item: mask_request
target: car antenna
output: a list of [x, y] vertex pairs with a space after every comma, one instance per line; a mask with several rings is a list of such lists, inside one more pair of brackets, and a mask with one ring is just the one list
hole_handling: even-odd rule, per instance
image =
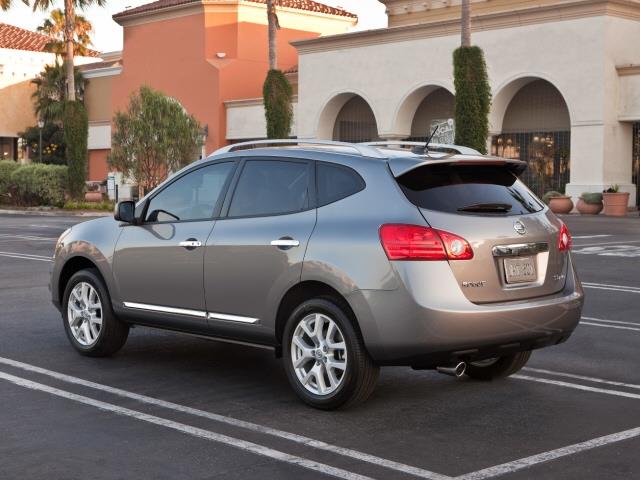
[[425, 144], [424, 147], [415, 147], [412, 151], [412, 153], [420, 154], [424, 155], [428, 155], [429, 151], [428, 146], [429, 148], [429, 144], [437, 132], [440, 126], [436, 125], [434, 129], [430, 135], [427, 139]]

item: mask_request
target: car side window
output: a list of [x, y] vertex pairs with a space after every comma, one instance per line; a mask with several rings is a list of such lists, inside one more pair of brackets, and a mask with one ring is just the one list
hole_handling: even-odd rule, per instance
[[342, 166], [318, 162], [316, 173], [317, 174], [318, 206], [323, 206], [345, 198], [358, 192], [365, 188], [365, 183], [358, 173], [350, 168]]
[[214, 211], [227, 180], [234, 166], [233, 162], [225, 162], [206, 166], [193, 171], [181, 177], [169, 185], [152, 198], [147, 209], [146, 222], [165, 222], [199, 220], [209, 219], [213, 217]]
[[299, 212], [309, 208], [309, 165], [305, 162], [270, 160], [249, 160], [245, 164], [234, 193], [228, 213], [228, 217], [238, 217], [272, 215]]

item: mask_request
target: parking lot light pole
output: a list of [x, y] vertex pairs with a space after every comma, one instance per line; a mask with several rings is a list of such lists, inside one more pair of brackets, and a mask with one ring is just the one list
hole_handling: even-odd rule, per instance
[[42, 163], [42, 130], [44, 125], [44, 121], [40, 119], [41, 120], [38, 120], [37, 124], [39, 128], [39, 144], [38, 148], [39, 156], [39, 163]]

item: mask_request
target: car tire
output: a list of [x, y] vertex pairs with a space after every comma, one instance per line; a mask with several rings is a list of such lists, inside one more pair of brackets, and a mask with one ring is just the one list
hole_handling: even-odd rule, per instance
[[[354, 406], [365, 401], [375, 389], [380, 369], [373, 361], [366, 350], [361, 334], [339, 302], [329, 297], [322, 297], [306, 301], [297, 307], [290, 316], [285, 326], [283, 338], [283, 358], [288, 379], [295, 392], [304, 402], [318, 409], [329, 410]], [[321, 333], [316, 327], [321, 324]], [[308, 383], [302, 383], [306, 376]], [[309, 330], [315, 335], [310, 337]], [[297, 344], [293, 344], [295, 335]], [[312, 356], [309, 350], [313, 350]], [[305, 349], [301, 348], [304, 343]]]
[[487, 363], [487, 361], [472, 362], [468, 364], [465, 373], [470, 377], [478, 380], [489, 381], [510, 376], [514, 374], [524, 367], [528, 361], [531, 355], [531, 351], [525, 351], [509, 355], [498, 357], [493, 362]]
[[65, 331], [70, 342], [75, 349], [83, 355], [94, 357], [103, 357], [112, 355], [122, 348], [128, 338], [129, 326], [118, 319], [113, 312], [108, 291], [97, 269], [86, 269], [77, 272], [70, 279], [65, 288], [62, 305], [62, 314]]

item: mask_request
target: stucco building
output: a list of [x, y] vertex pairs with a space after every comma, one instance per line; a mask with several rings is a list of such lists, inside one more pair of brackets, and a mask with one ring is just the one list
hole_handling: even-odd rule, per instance
[[[107, 158], [111, 145], [111, 121], [115, 112], [126, 108], [130, 95], [142, 85], [148, 85], [176, 99], [206, 127], [205, 151], [209, 152], [227, 143], [227, 115], [224, 102], [259, 97], [268, 68], [267, 16], [265, 0], [161, 0], [113, 15], [114, 20], [124, 27], [123, 52], [103, 55], [104, 62], [83, 66], [83, 73], [90, 81], [85, 100], [90, 120], [89, 135], [89, 180], [104, 180], [108, 172]], [[277, 38], [279, 68], [287, 69], [297, 64], [297, 53], [291, 41], [347, 32], [357, 19], [352, 13], [309, 0], [280, 0], [277, 9], [280, 28]], [[257, 122], [254, 114], [238, 121], [248, 124]]]
[[[52, 40], [47, 36], [8, 24], [0, 23], [0, 159], [23, 160], [25, 151], [19, 144], [19, 133], [37, 123], [31, 96], [35, 89], [32, 80], [43, 70], [44, 66], [55, 62], [55, 55], [46, 51], [44, 46]], [[76, 63], [80, 64], [95, 61], [98, 53], [90, 50], [88, 57], [76, 57]]]
[[[491, 136], [487, 140], [490, 150], [498, 155], [520, 158], [530, 163], [525, 180], [539, 195], [550, 189], [565, 191], [576, 198], [584, 191], [599, 191], [613, 184], [631, 193], [630, 202], [635, 205], [640, 161], [640, 6], [639, 0], [472, 0], [472, 42], [485, 51], [493, 97], [490, 119]], [[453, 116], [454, 92], [452, 73], [452, 52], [460, 43], [460, 0], [382, 0], [387, 6], [389, 28], [294, 41], [299, 57], [296, 135], [308, 137], [354, 141], [381, 139], [423, 139], [433, 122], [441, 123]], [[254, 106], [237, 102], [228, 118], [227, 138], [232, 141], [256, 136], [245, 117], [259, 116]]]

